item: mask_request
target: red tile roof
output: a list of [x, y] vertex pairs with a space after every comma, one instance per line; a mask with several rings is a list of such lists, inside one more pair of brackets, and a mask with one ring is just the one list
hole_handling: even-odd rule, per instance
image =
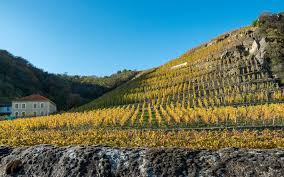
[[54, 104], [52, 101], [45, 97], [38, 94], [34, 94], [29, 96], [24, 97], [14, 100], [15, 101], [48, 101]]

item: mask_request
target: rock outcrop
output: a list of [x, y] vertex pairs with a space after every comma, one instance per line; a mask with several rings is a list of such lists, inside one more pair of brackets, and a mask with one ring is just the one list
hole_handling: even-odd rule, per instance
[[140, 148], [136, 149], [118, 148], [103, 147], [97, 146], [78, 146], [58, 147], [50, 145], [39, 145], [32, 147], [13, 148], [7, 147], [0, 147], [0, 176], [39, 176], [43, 177], [56, 176], [98, 176], [102, 177], [117, 176], [143, 176], [147, 177], [156, 176], [202, 176], [206, 177], [211, 176], [254, 176], [267, 177], [271, 176], [276, 177], [284, 176], [284, 149], [259, 150], [237, 149], [223, 149], [216, 151], [211, 151], [205, 150], [195, 151], [187, 149], [167, 149], [163, 148], [155, 149], [146, 149]]

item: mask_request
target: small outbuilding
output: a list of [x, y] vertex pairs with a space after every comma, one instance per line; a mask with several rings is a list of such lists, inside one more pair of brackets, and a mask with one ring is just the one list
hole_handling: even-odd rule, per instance
[[5, 117], [11, 115], [12, 111], [11, 106], [11, 104], [4, 103], [0, 103], [0, 118]]

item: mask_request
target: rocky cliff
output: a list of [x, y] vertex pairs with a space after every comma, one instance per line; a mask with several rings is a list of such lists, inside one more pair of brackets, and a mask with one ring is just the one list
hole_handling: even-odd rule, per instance
[[38, 145], [40, 146], [18, 148], [0, 147], [0, 176], [69, 176], [107, 176], [162, 176], [235, 176], [260, 176], [265, 177], [270, 176], [277, 177], [284, 176], [284, 149], [260, 150], [236, 149], [223, 149], [216, 151], [211, 151], [205, 150], [195, 151], [187, 149], [162, 149], [136, 149], [114, 148], [95, 146], [77, 146], [59, 147], [48, 145]]

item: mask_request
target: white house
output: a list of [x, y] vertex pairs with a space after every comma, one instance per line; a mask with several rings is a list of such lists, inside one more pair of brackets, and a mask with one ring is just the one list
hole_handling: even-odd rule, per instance
[[27, 117], [44, 116], [49, 115], [56, 112], [57, 110], [56, 104], [47, 98], [40, 95], [35, 95], [37, 94], [28, 96], [12, 101], [12, 116], [19, 117]]

